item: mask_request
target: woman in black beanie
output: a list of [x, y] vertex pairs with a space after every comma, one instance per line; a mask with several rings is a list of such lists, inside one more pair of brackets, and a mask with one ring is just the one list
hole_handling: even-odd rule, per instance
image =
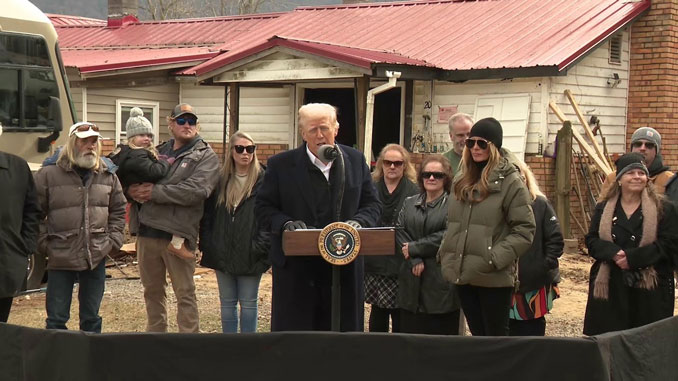
[[649, 180], [649, 172], [643, 161], [643, 156], [638, 153], [627, 153], [617, 160], [616, 183], [596, 207], [586, 239], [589, 255], [596, 260], [590, 271], [589, 292], [584, 322], [584, 334], [593, 335], [641, 326], [674, 315], [674, 279], [671, 256], [678, 250], [678, 216], [674, 205], [658, 196]]
[[453, 189], [454, 196], [449, 202], [447, 229], [438, 256], [445, 279], [455, 284], [470, 330], [474, 336], [506, 336], [509, 331], [509, 311], [512, 304], [512, 296], [517, 278], [517, 259], [527, 251], [531, 245], [535, 230], [535, 222], [529, 193], [514, 163], [510, 151], [501, 148], [503, 131], [499, 122], [493, 118], [486, 118], [477, 122], [472, 128], [463, 153], [460, 168], [463, 173], [455, 178]]

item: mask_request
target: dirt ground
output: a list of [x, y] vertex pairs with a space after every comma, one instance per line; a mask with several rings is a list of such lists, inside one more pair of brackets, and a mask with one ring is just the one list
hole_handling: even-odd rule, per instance
[[[138, 279], [125, 279], [138, 277], [137, 267], [133, 256], [127, 256], [121, 266], [121, 270], [113, 266], [108, 267], [107, 273], [110, 277], [107, 282], [100, 313], [103, 318], [103, 332], [144, 332], [146, 320], [142, 286]], [[562, 280], [560, 284], [561, 297], [554, 302], [554, 308], [547, 317], [547, 336], [581, 337], [588, 285], [588, 272], [592, 262], [589, 257], [579, 254], [564, 254], [560, 262]], [[212, 270], [198, 267], [195, 277], [202, 332], [211, 333], [221, 332], [219, 300], [215, 274]], [[45, 292], [15, 298], [8, 323], [38, 328], [44, 327], [46, 316], [45, 307]], [[262, 278], [259, 296], [259, 320], [258, 331], [265, 332], [270, 330], [271, 274], [267, 273]], [[171, 332], [176, 332], [176, 300], [170, 286], [168, 292], [168, 313]], [[71, 329], [78, 329], [77, 302], [77, 286], [74, 290], [71, 312], [72, 317], [67, 326]], [[369, 316], [369, 305], [366, 305], [365, 316]]]

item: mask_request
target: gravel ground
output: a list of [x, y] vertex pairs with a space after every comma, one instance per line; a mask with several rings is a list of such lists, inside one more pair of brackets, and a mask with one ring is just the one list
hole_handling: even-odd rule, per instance
[[[107, 274], [111, 277], [107, 280], [105, 293], [100, 312], [103, 318], [103, 332], [144, 332], [146, 320], [142, 286], [138, 279], [125, 279], [126, 275], [130, 277], [139, 277], [134, 257], [128, 256], [123, 266], [124, 274], [115, 267], [108, 267]], [[565, 254], [561, 260], [561, 274], [562, 280], [560, 284], [561, 298], [556, 300], [551, 314], [547, 316], [547, 336], [581, 337], [588, 284], [588, 274], [591, 264], [591, 258], [577, 254]], [[219, 299], [215, 274], [211, 269], [197, 268], [195, 277], [201, 324], [201, 332], [221, 332]], [[44, 308], [45, 298], [44, 292], [15, 298], [9, 322], [14, 324], [38, 328], [43, 328], [46, 316]], [[270, 331], [271, 275], [267, 273], [262, 278], [259, 297], [259, 332]], [[176, 300], [170, 286], [168, 288], [168, 311], [170, 332], [176, 332]], [[72, 329], [78, 328], [77, 308], [77, 288], [75, 288], [71, 313], [72, 318], [68, 325]], [[369, 305], [366, 305], [365, 317], [369, 316]]]

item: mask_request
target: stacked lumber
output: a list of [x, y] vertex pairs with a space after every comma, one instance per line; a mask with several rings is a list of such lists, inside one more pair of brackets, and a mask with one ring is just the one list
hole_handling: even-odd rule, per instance
[[[608, 152], [606, 142], [596, 118], [591, 120], [597, 125], [592, 129], [581, 111], [571, 91], [567, 89], [564, 93], [571, 105], [584, 132], [583, 136], [573, 125], [570, 129], [571, 123], [553, 100], [548, 105], [562, 123], [567, 126], [579, 148], [578, 150], [573, 143], [571, 146], [571, 156], [567, 158], [570, 164], [568, 169], [569, 173], [568, 179], [574, 179], [567, 190], [568, 196], [574, 195], [575, 203], [578, 207], [578, 214], [571, 207], [563, 210], [569, 210], [568, 220], [572, 220], [584, 236], [588, 231], [591, 218], [597, 201], [601, 194], [606, 176], [613, 171], [614, 166]], [[602, 148], [595, 136], [597, 131], [601, 136]], [[564, 216], [558, 216], [562, 221]]]

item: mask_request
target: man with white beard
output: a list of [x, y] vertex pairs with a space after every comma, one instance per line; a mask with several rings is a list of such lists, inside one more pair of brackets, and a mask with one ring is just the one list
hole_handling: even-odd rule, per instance
[[113, 249], [117, 250], [122, 246], [126, 201], [120, 182], [109, 166], [100, 158], [101, 148], [101, 137], [97, 125], [86, 122], [79, 122], [70, 127], [68, 141], [55, 160], [47, 160], [37, 174], [35, 179], [39, 202], [42, 209], [46, 229], [41, 229], [39, 243], [41, 252], [48, 256], [48, 280], [46, 302], [47, 317], [46, 329], [67, 329], [66, 324], [69, 320], [73, 286], [77, 279], [79, 285], [79, 304], [80, 330], [101, 333], [102, 323], [99, 310], [104, 291], [105, 277], [105, 258]]

